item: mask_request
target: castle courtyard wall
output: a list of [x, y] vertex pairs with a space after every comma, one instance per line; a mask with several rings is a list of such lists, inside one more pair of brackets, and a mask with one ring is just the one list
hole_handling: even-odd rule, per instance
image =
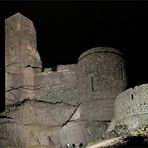
[[41, 89], [37, 90], [35, 90], [35, 99], [47, 101], [55, 103], [58, 102], [64, 102], [68, 103], [72, 105], [75, 105], [79, 103], [78, 98], [77, 88], [76, 83], [77, 80], [76, 75], [76, 65], [74, 64], [70, 65], [60, 65], [57, 67], [57, 71], [52, 71], [50, 68], [45, 70], [44, 72], [40, 73], [34, 75], [35, 86], [36, 86]]
[[113, 103], [117, 95], [125, 90], [127, 87], [126, 66], [124, 58], [123, 53], [116, 49], [108, 47], [98, 47], [88, 50], [81, 55], [80, 56], [78, 62], [77, 74], [78, 82], [78, 91], [80, 100], [84, 102], [81, 107], [81, 111], [85, 113], [82, 115], [84, 119], [88, 118], [92, 120], [94, 119], [103, 120], [101, 121], [111, 120], [113, 116]]

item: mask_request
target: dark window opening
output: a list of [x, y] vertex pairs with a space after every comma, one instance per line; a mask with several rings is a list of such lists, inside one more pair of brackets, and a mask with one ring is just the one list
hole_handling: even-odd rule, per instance
[[134, 99], [134, 97], [132, 93], [131, 95], [131, 99]]
[[72, 144], [72, 147], [75, 147], [75, 144]]
[[56, 72], [57, 70], [57, 66], [54, 67], [53, 68], [52, 66], [51, 71]]
[[92, 93], [94, 90], [94, 86], [93, 81], [93, 77], [91, 77], [91, 85]]

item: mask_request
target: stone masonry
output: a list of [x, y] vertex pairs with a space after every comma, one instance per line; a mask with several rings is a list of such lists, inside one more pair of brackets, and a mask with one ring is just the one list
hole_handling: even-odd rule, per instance
[[[5, 73], [6, 81], [6, 105], [11, 104], [13, 104], [23, 100], [27, 97], [26, 95], [30, 94], [29, 97], [33, 96], [32, 88], [34, 85], [34, 81], [33, 77], [34, 73], [38, 73], [41, 69], [42, 64], [41, 63], [40, 57], [36, 49], [36, 32], [33, 25], [32, 21], [18, 13], [18, 14], [14, 15], [9, 18], [5, 20], [5, 63], [6, 75]], [[22, 91], [20, 90], [24, 89], [27, 91]], [[31, 67], [37, 67], [33, 69]], [[28, 93], [25, 92], [28, 91]]]
[[[113, 118], [109, 128], [108, 127], [108, 131], [116, 130], [120, 135], [121, 134], [138, 134], [136, 133], [140, 131], [137, 131], [140, 126], [143, 126], [143, 129], [145, 126], [145, 132], [147, 132], [146, 130], [148, 123], [148, 84], [142, 84], [144, 85], [137, 86], [134, 88], [133, 89], [131, 88], [122, 93], [118, 95], [115, 101], [114, 108], [114, 118]], [[120, 125], [120, 127], [117, 131], [117, 127], [119, 127]], [[127, 133], [124, 132], [129, 132]]]
[[117, 95], [125, 90], [127, 86], [127, 81], [125, 67], [125, 62], [123, 56], [123, 54], [116, 49], [111, 48], [107, 47], [98, 47], [89, 50], [85, 52], [79, 57], [77, 69], [78, 89], [79, 98], [84, 103], [80, 106], [82, 113], [83, 111], [82, 118], [87, 119], [93, 120], [95, 119], [103, 121], [108, 121], [112, 119], [113, 117], [113, 103]]
[[[114, 115], [114, 111], [113, 107], [116, 96], [127, 88], [126, 67], [123, 54], [116, 49], [108, 47], [99, 47], [93, 48], [81, 54], [77, 64], [65, 65], [58, 65], [57, 69], [47, 68], [42, 71], [42, 63], [36, 47], [36, 32], [33, 24], [30, 20], [19, 13], [18, 13], [5, 20], [5, 64], [6, 70], [5, 74], [6, 80], [5, 79], [6, 86], [5, 90], [6, 98], [5, 104], [7, 117], [0, 119], [0, 145], [3, 147], [10, 147], [21, 148], [36, 147], [61, 148], [68, 147], [68, 145], [78, 147], [85, 147], [85, 145], [93, 139], [101, 137], [106, 131], [112, 118], [120, 121], [118, 116], [116, 113], [121, 109], [115, 107], [115, 118]], [[122, 103], [118, 102], [118, 97], [116, 102], [122, 109]]]

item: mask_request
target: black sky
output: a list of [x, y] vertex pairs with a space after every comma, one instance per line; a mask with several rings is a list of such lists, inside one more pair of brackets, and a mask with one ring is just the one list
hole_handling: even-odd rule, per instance
[[127, 71], [129, 80], [129, 87], [130, 87], [148, 82], [148, 36], [148, 2], [105, 2], [96, 1], [92, 2], [91, 1], [83, 2], [52, 2], [48, 1], [44, 2], [31, 2], [28, 1], [24, 2], [0, 2], [1, 31], [4, 35], [4, 20], [17, 12], [21, 13], [33, 21], [37, 32], [38, 42], [38, 50], [41, 56], [42, 61], [44, 67], [52, 67], [59, 64], [66, 64], [77, 63], [77, 60], [80, 54], [90, 48], [98, 46], [108, 46], [116, 48], [124, 52], [128, 67]]

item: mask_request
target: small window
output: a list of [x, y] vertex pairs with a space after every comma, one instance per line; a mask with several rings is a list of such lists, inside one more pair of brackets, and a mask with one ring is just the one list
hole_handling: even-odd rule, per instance
[[133, 101], [134, 97], [133, 94], [131, 94], [131, 98]]
[[56, 72], [57, 70], [57, 66], [54, 67], [53, 68], [52, 66], [51, 71]]
[[94, 81], [93, 83], [93, 77], [91, 77], [91, 89], [93, 93], [94, 89], [94, 83], [93, 85]]

